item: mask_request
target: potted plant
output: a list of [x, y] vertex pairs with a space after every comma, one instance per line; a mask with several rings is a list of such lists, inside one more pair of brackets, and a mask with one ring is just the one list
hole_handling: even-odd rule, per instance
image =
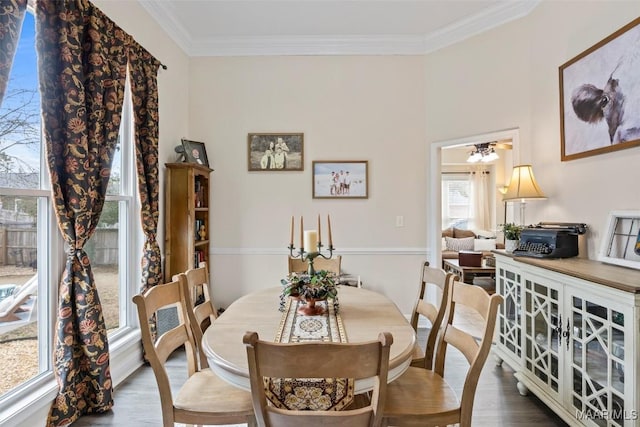
[[307, 273], [290, 273], [286, 278], [281, 280], [283, 287], [281, 295], [281, 301], [288, 297], [295, 297], [306, 302], [305, 306], [299, 308], [298, 313], [308, 315], [318, 315], [324, 312], [323, 308], [315, 305], [315, 301], [320, 301], [328, 299], [335, 299], [337, 295], [337, 291], [336, 278], [335, 274], [324, 270], [320, 270], [311, 275]]
[[505, 239], [505, 250], [510, 253], [514, 251], [518, 247], [521, 231], [523, 228], [522, 226], [511, 223], [506, 223], [502, 225], [502, 231], [504, 235]]

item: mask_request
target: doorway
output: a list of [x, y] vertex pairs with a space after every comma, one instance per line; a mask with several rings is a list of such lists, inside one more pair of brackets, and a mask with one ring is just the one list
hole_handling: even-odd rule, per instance
[[[427, 206], [427, 237], [428, 257], [431, 265], [441, 265], [442, 203], [442, 192], [441, 185], [443, 150], [461, 147], [469, 147], [475, 144], [487, 143], [493, 141], [510, 141], [512, 146], [511, 160], [504, 163], [505, 170], [495, 178], [496, 186], [501, 187], [509, 184], [505, 180], [509, 179], [511, 168], [514, 163], [514, 159], [519, 159], [519, 128], [492, 132], [460, 138], [435, 142], [431, 144], [429, 152], [429, 164]], [[496, 208], [496, 223], [502, 223], [503, 214]], [[496, 197], [500, 197], [500, 191], [495, 191]]]

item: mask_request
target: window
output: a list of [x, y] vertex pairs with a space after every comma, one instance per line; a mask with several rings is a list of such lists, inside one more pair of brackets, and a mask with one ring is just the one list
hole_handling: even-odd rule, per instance
[[454, 227], [463, 229], [467, 228], [472, 219], [472, 187], [469, 173], [459, 173], [442, 173], [442, 227], [444, 229]]
[[[51, 360], [58, 286], [66, 255], [53, 210], [40, 123], [40, 96], [38, 92], [34, 15], [27, 11], [6, 95], [0, 110], [0, 407], [7, 408], [9, 403], [21, 398], [34, 398], [34, 391], [53, 379]], [[113, 366], [114, 350], [122, 340], [133, 338], [127, 332], [136, 322], [131, 296], [139, 289], [140, 232], [136, 191], [132, 128], [132, 108], [129, 93], [127, 89], [120, 136], [113, 164], [107, 199], [96, 231], [85, 247], [90, 258], [108, 330]], [[50, 399], [46, 399], [45, 405], [50, 405]]]
[[[43, 166], [40, 118], [40, 101], [36, 71], [35, 32], [34, 16], [30, 13], [26, 13], [22, 31], [4, 101], [0, 109], [0, 241], [0, 286], [13, 288], [0, 302], [0, 396], [11, 393], [16, 387], [33, 379], [51, 369], [50, 353], [51, 330], [47, 330], [51, 311], [50, 298], [54, 296], [45, 284], [50, 282], [48, 263], [54, 245], [58, 246], [54, 225], [46, 170]], [[12, 359], [21, 363], [11, 363]]]
[[[126, 232], [134, 229], [138, 218], [134, 182], [135, 172], [134, 168], [132, 112], [130, 93], [127, 85], [123, 110], [123, 116], [119, 139], [114, 156], [106, 200], [96, 231], [86, 245], [86, 250], [91, 260], [94, 275], [110, 339], [122, 329], [130, 326], [130, 317], [126, 308], [131, 306], [130, 301], [140, 283], [132, 275], [130, 263], [134, 266], [138, 263], [131, 263], [142, 251], [135, 251], [135, 233]], [[131, 290], [126, 288], [127, 283], [133, 285]]]

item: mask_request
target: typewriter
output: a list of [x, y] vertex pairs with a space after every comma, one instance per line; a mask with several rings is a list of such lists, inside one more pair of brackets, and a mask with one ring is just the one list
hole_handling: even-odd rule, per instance
[[513, 253], [514, 256], [522, 256], [542, 258], [566, 258], [573, 257], [578, 255], [578, 235], [586, 233], [586, 225], [579, 223], [539, 223], [538, 225], [526, 227], [521, 232], [519, 247]]

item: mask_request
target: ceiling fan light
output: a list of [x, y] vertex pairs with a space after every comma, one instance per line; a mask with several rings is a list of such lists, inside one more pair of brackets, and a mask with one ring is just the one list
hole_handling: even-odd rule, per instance
[[482, 162], [490, 162], [499, 159], [499, 157], [497, 153], [492, 149], [490, 153], [486, 155], [482, 158]]
[[471, 163], [475, 163], [481, 160], [483, 156], [482, 155], [481, 153], [477, 151], [473, 151], [470, 155], [467, 160], [467, 162]]

